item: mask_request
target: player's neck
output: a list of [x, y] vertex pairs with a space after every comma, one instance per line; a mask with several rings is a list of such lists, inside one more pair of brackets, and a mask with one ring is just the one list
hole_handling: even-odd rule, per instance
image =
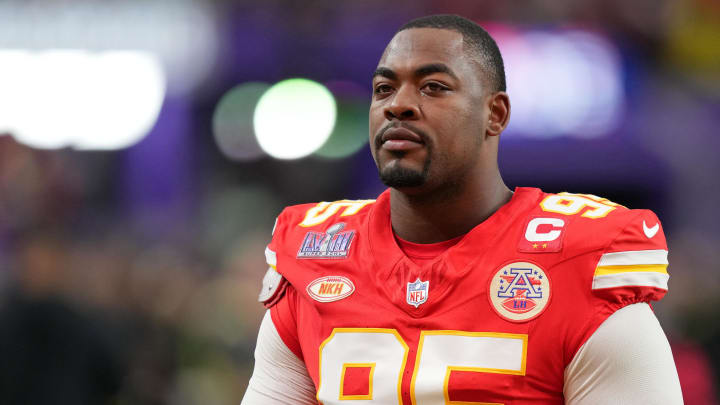
[[489, 217], [512, 198], [512, 192], [503, 182], [498, 172], [496, 176], [490, 176], [487, 181], [474, 182], [467, 185], [456, 185], [452, 191], [446, 190], [436, 190], [432, 193], [421, 195], [404, 193], [395, 189], [391, 189], [391, 220], [394, 231], [402, 239], [416, 243], [436, 243], [454, 238], [466, 233]]

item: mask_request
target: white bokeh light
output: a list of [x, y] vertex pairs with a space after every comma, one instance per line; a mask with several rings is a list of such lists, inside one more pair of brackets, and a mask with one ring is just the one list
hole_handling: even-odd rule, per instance
[[579, 30], [533, 31], [518, 30], [504, 25], [491, 30], [491, 34], [496, 38], [505, 62], [508, 90], [512, 108], [512, 116], [507, 132], [511, 136], [546, 138], [562, 136], [589, 138], [607, 135], [616, 128], [620, 121], [624, 100], [622, 81], [622, 72], [617, 49], [612, 43], [597, 33]]
[[136, 50], [153, 54], [162, 61], [168, 85], [167, 92], [172, 96], [185, 96], [204, 89], [204, 82], [212, 72], [221, 44], [221, 40], [216, 10], [211, 3], [198, 0], [159, 0], [149, 1], [139, 0], [105, 1], [81, 0], [53, 2], [35, 2], [23, 0], [2, 0], [0, 4], [0, 49], [22, 49], [36, 51], [55, 49], [79, 49], [91, 51]]
[[0, 98], [0, 131], [12, 134], [19, 142], [35, 148], [50, 149], [69, 147], [85, 150], [113, 150], [131, 146], [148, 134], [157, 119], [165, 94], [165, 77], [161, 63], [154, 55], [144, 52], [122, 51], [92, 52], [80, 50], [56, 50], [38, 51], [16, 50], [0, 50], [0, 87], [2, 94]]
[[297, 159], [311, 154], [321, 147], [329, 137], [334, 127], [337, 113], [335, 100], [332, 94], [325, 86], [310, 80], [297, 78], [285, 80], [274, 85], [259, 99], [254, 115], [254, 130], [260, 147], [269, 155], [279, 159]]

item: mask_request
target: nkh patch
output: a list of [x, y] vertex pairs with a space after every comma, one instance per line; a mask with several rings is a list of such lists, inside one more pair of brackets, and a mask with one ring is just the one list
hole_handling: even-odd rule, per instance
[[490, 280], [488, 297], [491, 305], [502, 318], [512, 322], [523, 322], [528, 321], [540, 315], [548, 305], [551, 295], [551, 286], [550, 281], [543, 269], [534, 263], [526, 262], [515, 262], [503, 266], [494, 274]]
[[407, 284], [406, 295], [407, 304], [412, 305], [416, 308], [427, 301], [429, 292], [429, 280], [423, 282], [419, 278], [414, 282]]
[[330, 302], [340, 300], [348, 297], [355, 291], [355, 287], [351, 280], [346, 277], [340, 276], [326, 276], [315, 279], [305, 288], [310, 297], [319, 302]]
[[297, 254], [297, 258], [324, 258], [339, 259], [346, 258], [355, 234], [355, 230], [342, 231], [346, 224], [341, 222], [331, 226], [324, 232], [308, 232], [304, 238]]

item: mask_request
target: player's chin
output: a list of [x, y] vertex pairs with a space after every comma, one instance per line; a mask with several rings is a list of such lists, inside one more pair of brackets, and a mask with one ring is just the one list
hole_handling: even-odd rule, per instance
[[416, 167], [422, 168], [425, 161], [428, 157], [428, 150], [421, 148], [410, 150], [390, 150], [381, 148], [377, 151], [376, 155], [382, 166], [400, 165], [411, 168]]
[[381, 166], [379, 170], [380, 179], [386, 186], [398, 189], [409, 189], [423, 186], [426, 182], [426, 174], [421, 167], [413, 167], [413, 165], [407, 165], [397, 161], [393, 161], [386, 165]]

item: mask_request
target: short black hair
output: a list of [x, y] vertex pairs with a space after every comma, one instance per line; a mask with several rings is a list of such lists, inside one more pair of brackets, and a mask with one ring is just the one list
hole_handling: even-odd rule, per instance
[[463, 41], [466, 48], [471, 51], [487, 74], [493, 91], [506, 91], [506, 83], [503, 59], [499, 49], [495, 41], [486, 30], [474, 22], [458, 15], [444, 14], [433, 15], [417, 18], [405, 24], [399, 28], [398, 32], [414, 28], [432, 28], [453, 30], [463, 35]]

